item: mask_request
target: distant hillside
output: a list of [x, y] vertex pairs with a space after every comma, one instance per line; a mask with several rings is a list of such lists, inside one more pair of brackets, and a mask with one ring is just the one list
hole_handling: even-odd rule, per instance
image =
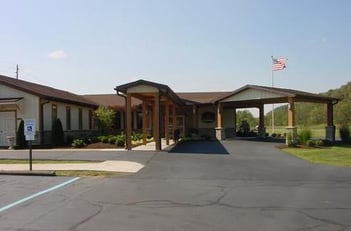
[[[337, 125], [346, 124], [351, 125], [351, 82], [346, 83], [348, 84], [343, 85], [339, 88], [330, 90], [324, 93], [319, 94], [342, 99], [334, 107], [334, 123]], [[311, 125], [326, 124], [326, 104], [306, 103], [295, 103], [295, 121], [296, 125], [304, 126]], [[287, 126], [287, 105], [285, 105], [275, 109], [274, 116], [275, 125], [279, 126]], [[265, 115], [265, 124], [271, 124], [271, 111]]]

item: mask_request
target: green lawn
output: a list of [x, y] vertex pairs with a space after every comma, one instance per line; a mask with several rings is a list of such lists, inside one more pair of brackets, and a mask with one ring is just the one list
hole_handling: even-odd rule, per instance
[[336, 146], [325, 148], [286, 148], [282, 149], [282, 150], [287, 152], [302, 159], [307, 160], [314, 163], [340, 166], [344, 166], [351, 167], [351, 147], [350, 145], [348, 146]]
[[[304, 126], [300, 125], [296, 125], [298, 134], [303, 128], [305, 128], [310, 129], [312, 133], [312, 138], [317, 139], [324, 139], [325, 137], [325, 125], [322, 124], [322, 125]], [[283, 134], [287, 132], [286, 127], [287, 126], [275, 126], [274, 133], [279, 134]], [[270, 125], [269, 124], [266, 128], [266, 132], [270, 135], [272, 134], [272, 130]], [[336, 131], [335, 133], [336, 139], [339, 139], [339, 126], [336, 126]]]
[[[87, 163], [98, 163], [103, 161], [99, 161], [81, 160], [39, 160], [37, 159], [32, 161], [33, 164], [68, 164]], [[0, 164], [27, 164], [29, 161], [29, 159], [0, 159]]]
[[103, 171], [98, 171], [80, 170], [59, 170], [55, 171], [56, 175], [57, 176], [62, 176], [77, 177], [75, 176], [84, 177], [102, 177], [119, 176], [124, 176], [132, 174], [130, 173], [117, 172]]
[[[130, 173], [113, 172], [105, 171], [75, 170], [56, 170], [55, 172], [57, 176], [67, 176], [94, 177], [99, 177], [118, 176], [124, 176], [130, 174]], [[36, 160], [38, 159], [32, 161], [33, 164], [69, 164], [88, 163], [98, 163], [103, 161], [80, 160]], [[0, 164], [28, 164], [30, 160], [26, 159], [0, 159]]]

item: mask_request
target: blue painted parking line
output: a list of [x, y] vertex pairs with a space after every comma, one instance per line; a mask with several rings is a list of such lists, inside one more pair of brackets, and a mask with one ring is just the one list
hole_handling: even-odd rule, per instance
[[0, 208], [0, 212], [3, 212], [13, 207], [30, 200], [55, 190], [67, 185], [79, 179], [80, 179], [80, 177], [76, 177], [76, 178], [71, 179], [60, 184], [56, 185], [52, 187], [39, 192], [31, 195], [19, 200], [7, 205]]

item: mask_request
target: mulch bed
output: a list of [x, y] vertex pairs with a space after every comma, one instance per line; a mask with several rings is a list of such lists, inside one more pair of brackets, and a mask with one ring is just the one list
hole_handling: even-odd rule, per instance
[[89, 144], [84, 148], [89, 149], [97, 149], [112, 148], [120, 148], [122, 147], [118, 147], [114, 144], [106, 143], [98, 142], [96, 143]]

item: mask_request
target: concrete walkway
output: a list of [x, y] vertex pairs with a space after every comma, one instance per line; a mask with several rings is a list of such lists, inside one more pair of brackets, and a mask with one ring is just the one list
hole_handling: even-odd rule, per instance
[[[132, 148], [132, 150], [137, 151], [155, 151], [155, 142], [153, 141], [154, 142], [150, 142], [145, 145], [140, 145], [136, 147]], [[163, 151], [169, 151], [172, 147], [173, 149], [174, 144], [173, 140], [171, 140], [169, 141], [169, 145], [166, 144], [166, 140], [165, 139], [161, 139], [161, 146]]]
[[[107, 171], [118, 172], [133, 173], [137, 172], [145, 166], [137, 162], [125, 161], [117, 161], [109, 160], [104, 162], [94, 163], [85, 163], [51, 164], [33, 164], [32, 167], [33, 171], [46, 171], [53, 170], [51, 171], [60, 170], [79, 170], [102, 171]], [[0, 171], [29, 171], [29, 164], [0, 164]]]
[[[127, 151], [124, 149], [51, 149], [41, 149], [33, 150], [35, 159], [70, 160], [101, 160], [104, 162], [90, 163], [69, 163], [47, 164], [32, 164], [32, 170], [36, 171], [74, 170], [105, 171], [131, 173], [135, 173], [141, 170], [152, 156], [154, 155], [155, 149], [155, 142], [151, 142], [144, 145], [140, 145], [132, 149], [132, 151]], [[0, 158], [9, 159], [26, 159], [28, 156], [28, 150], [0, 150]], [[22, 171], [26, 172], [29, 171], [29, 164], [0, 164], [0, 174], [8, 174], [12, 172]], [[173, 141], [170, 141], [170, 145], [166, 145], [165, 139], [162, 139], [162, 147], [163, 151], [167, 151], [173, 147]]]

